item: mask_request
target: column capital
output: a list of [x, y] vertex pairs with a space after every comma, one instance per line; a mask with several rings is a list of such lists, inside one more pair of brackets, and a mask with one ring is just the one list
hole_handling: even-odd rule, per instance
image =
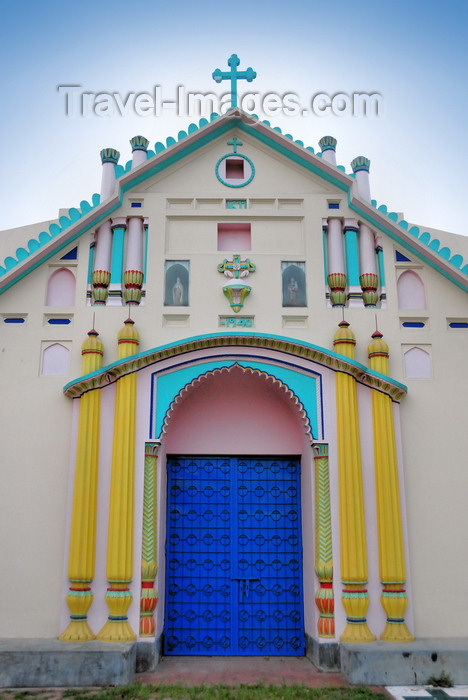
[[120, 156], [120, 154], [116, 149], [110, 148], [106, 148], [101, 150], [100, 155], [102, 164], [107, 163], [117, 164]]
[[323, 136], [319, 141], [319, 145], [321, 149], [322, 153], [328, 150], [336, 151], [337, 139], [331, 136]]
[[356, 173], [360, 171], [364, 171], [369, 172], [370, 164], [370, 160], [363, 156], [358, 156], [350, 163], [354, 173]]
[[348, 230], [358, 230], [359, 226], [358, 220], [354, 218], [345, 218], [343, 223], [343, 227], [345, 231]]
[[158, 455], [159, 450], [161, 446], [161, 441], [159, 440], [149, 440], [145, 442], [145, 456], [154, 457]]
[[127, 224], [127, 218], [125, 217], [116, 217], [111, 219], [111, 227], [112, 229], [117, 228], [125, 228]]
[[324, 442], [319, 442], [314, 440], [310, 443], [314, 454], [314, 459], [325, 458], [323, 457], [328, 457], [329, 448], [329, 444]]
[[148, 146], [150, 141], [143, 136], [138, 135], [129, 140], [132, 148], [132, 152], [138, 150], [142, 151], [147, 152]]

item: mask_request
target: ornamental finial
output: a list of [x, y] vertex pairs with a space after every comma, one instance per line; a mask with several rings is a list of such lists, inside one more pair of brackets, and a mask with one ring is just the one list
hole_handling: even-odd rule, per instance
[[321, 149], [322, 153], [328, 150], [336, 151], [337, 139], [331, 136], [323, 136], [319, 141], [319, 145]]
[[356, 173], [360, 171], [364, 171], [369, 172], [370, 164], [370, 160], [363, 156], [358, 156], [350, 163], [354, 173]]
[[101, 162], [102, 164], [107, 163], [117, 164], [118, 160], [119, 160], [120, 154], [116, 149], [110, 148], [105, 148], [100, 151]]
[[247, 82], [251, 82], [256, 78], [257, 74], [251, 67], [244, 71], [238, 71], [237, 68], [240, 64], [240, 60], [236, 54], [232, 54], [227, 62], [230, 67], [231, 71], [222, 71], [218, 68], [212, 73], [212, 77], [217, 83], [221, 83], [224, 80], [231, 80], [231, 107], [237, 107], [237, 81], [241, 79], [247, 80]]
[[138, 135], [133, 137], [130, 141], [132, 152], [139, 150], [146, 152], [148, 148], [149, 144], [149, 140], [143, 136]]

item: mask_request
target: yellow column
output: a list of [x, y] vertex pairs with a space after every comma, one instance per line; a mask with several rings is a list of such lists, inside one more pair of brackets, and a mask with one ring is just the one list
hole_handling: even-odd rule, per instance
[[320, 584], [315, 596], [315, 601], [320, 614], [317, 626], [319, 637], [334, 638], [335, 634], [333, 576], [333, 560], [332, 541], [329, 476], [328, 443], [314, 443], [313, 447], [315, 466], [315, 572]]
[[[387, 623], [381, 639], [385, 641], [398, 642], [412, 641], [414, 638], [405, 624], [404, 616], [407, 605], [407, 597], [405, 589], [406, 577], [397, 462], [392, 404], [391, 397], [373, 389], [372, 400], [377, 514], [378, 522], [379, 564], [380, 576], [383, 588], [381, 598], [382, 605], [387, 615]], [[368, 349], [371, 369], [388, 376], [388, 346], [382, 338], [382, 334], [376, 330]]]
[[[342, 642], [369, 642], [375, 640], [367, 625], [366, 616], [369, 600], [366, 586], [368, 577], [367, 566], [366, 541], [359, 427], [356, 385], [354, 377], [339, 371], [336, 376], [336, 390], [340, 519], [340, 550], [341, 574], [343, 585], [342, 600], [347, 616], [347, 625], [341, 637]], [[355, 338], [346, 321], [342, 321], [334, 337], [334, 346], [336, 351], [350, 359], [354, 359]]]
[[[70, 623], [60, 637], [61, 641], [74, 642], [94, 639], [94, 635], [87, 622], [87, 614], [93, 600], [91, 585], [94, 577], [96, 537], [97, 491], [100, 408], [100, 389], [95, 389], [81, 396], [78, 431], [72, 516], [68, 572], [70, 587], [66, 600], [70, 611]], [[88, 339], [82, 344], [82, 371], [85, 375], [102, 367], [103, 346], [98, 337], [98, 333], [93, 329], [88, 334]]]
[[143, 522], [142, 545], [140, 614], [140, 637], [154, 637], [155, 632], [154, 613], [158, 599], [157, 591], [154, 584], [157, 573], [157, 464], [157, 458], [160, 442], [145, 443], [145, 464], [143, 510]]
[[[108, 620], [97, 636], [100, 641], [115, 642], [130, 641], [137, 638], [128, 621], [127, 614], [132, 598], [129, 588], [132, 578], [134, 519], [134, 487], [136, 408], [136, 373], [131, 373], [117, 380], [115, 404], [114, 429], [108, 534], [107, 565], [107, 576], [109, 584], [106, 595], [109, 612]], [[136, 353], [139, 343], [139, 337], [132, 320], [128, 318], [118, 336], [118, 358], [123, 359]]]

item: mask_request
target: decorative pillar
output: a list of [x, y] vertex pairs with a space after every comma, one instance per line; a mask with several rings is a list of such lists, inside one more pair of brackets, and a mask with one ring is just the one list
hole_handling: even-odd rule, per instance
[[363, 156], [357, 156], [350, 164], [355, 175], [355, 179], [359, 196], [367, 202], [371, 201], [370, 187], [369, 176], [370, 160]]
[[124, 245], [125, 233], [127, 222], [126, 217], [116, 217], [111, 220], [112, 240], [111, 265], [110, 276], [109, 293], [107, 301], [108, 305], [122, 305], [122, 288], [123, 266]]
[[335, 137], [329, 136], [323, 136], [319, 141], [319, 145], [321, 149], [322, 159], [326, 161], [332, 165], [336, 167], [336, 149], [337, 141]]
[[342, 223], [340, 219], [332, 217], [328, 219], [327, 246], [328, 277], [327, 279], [330, 289], [330, 298], [332, 306], [346, 306], [346, 286], [347, 282], [343, 244]]
[[375, 247], [376, 249], [374, 235], [370, 228], [365, 224], [361, 222], [359, 224], [359, 253], [361, 274], [359, 278], [363, 294], [364, 306], [369, 307], [373, 307], [377, 306], [378, 300], [378, 295], [377, 290], [379, 282], [377, 271], [377, 261]]
[[124, 287], [123, 294], [125, 302], [129, 305], [137, 305], [141, 302], [143, 280], [144, 236], [143, 217], [129, 217], [127, 228], [127, 241], [125, 263], [125, 269], [123, 277]]
[[[80, 403], [72, 515], [68, 572], [70, 587], [66, 600], [71, 613], [70, 622], [66, 629], [60, 636], [60, 640], [70, 642], [88, 641], [95, 637], [87, 622], [87, 614], [93, 600], [91, 586], [94, 576], [95, 564], [98, 464], [100, 409], [100, 389], [94, 389], [81, 396]], [[103, 346], [96, 331], [92, 329], [88, 334], [88, 339], [82, 344], [82, 373], [87, 374], [102, 367]]]
[[100, 151], [102, 166], [101, 189], [100, 195], [101, 201], [103, 201], [112, 195], [114, 191], [116, 178], [115, 177], [115, 166], [118, 162], [120, 155], [118, 151], [112, 148], [107, 148]]
[[319, 637], [334, 638], [335, 634], [333, 582], [333, 563], [329, 477], [328, 444], [314, 443], [313, 447], [315, 466], [315, 570], [320, 586], [315, 595], [315, 601], [320, 614], [317, 627]]
[[358, 234], [359, 227], [357, 219], [345, 218], [343, 225], [345, 249], [348, 290], [347, 295], [348, 307], [362, 307], [362, 296], [359, 271], [359, 257]]
[[94, 259], [94, 263], [92, 277], [92, 296], [95, 305], [104, 305], [107, 301], [111, 276], [112, 238], [111, 222], [109, 220], [102, 223], [97, 232]]
[[[347, 625], [341, 637], [342, 642], [369, 642], [375, 640], [367, 625], [366, 616], [369, 600], [366, 584], [368, 579], [366, 541], [358, 411], [356, 384], [354, 377], [343, 372], [336, 372], [336, 395], [340, 520], [340, 550], [341, 574], [343, 586], [342, 602], [347, 615]], [[350, 359], [354, 359], [355, 337], [345, 320], [339, 323], [339, 329], [335, 334], [333, 343], [336, 351]]]
[[376, 240], [376, 251], [378, 264], [378, 268], [380, 281], [380, 304], [381, 308], [387, 308], [386, 291], [386, 285], [385, 270], [383, 252], [383, 248], [381, 242], [381, 237], [377, 235]]
[[[392, 402], [388, 395], [376, 390], [372, 390], [372, 403], [376, 492], [379, 551], [379, 570], [383, 588], [381, 598], [381, 602], [387, 616], [386, 628], [380, 638], [384, 641], [397, 642], [406, 642], [415, 639], [405, 624], [404, 616], [408, 601], [405, 589], [406, 577], [397, 461], [396, 452]], [[371, 369], [388, 376], [388, 346], [385, 342], [381, 333], [377, 331], [372, 335], [373, 339], [368, 348]]]
[[130, 142], [132, 149], [132, 170], [147, 160], [147, 151], [149, 143], [148, 139], [140, 135], [131, 138]]
[[[129, 589], [132, 578], [134, 524], [134, 482], [136, 415], [136, 387], [137, 377], [135, 373], [131, 373], [118, 379], [116, 387], [111, 481], [110, 494], [107, 557], [107, 576], [109, 585], [106, 595], [109, 612], [108, 620], [97, 636], [100, 641], [117, 642], [134, 640], [136, 636], [128, 621], [127, 612], [133, 597]], [[128, 318], [118, 336], [118, 359], [123, 359], [136, 353], [139, 345], [139, 337], [132, 320]]]
[[145, 443], [144, 495], [143, 500], [143, 525], [142, 548], [140, 614], [140, 637], [154, 637], [155, 633], [154, 613], [158, 600], [158, 596], [155, 587], [155, 580], [157, 573], [157, 488], [157, 456], [160, 446], [160, 441]]

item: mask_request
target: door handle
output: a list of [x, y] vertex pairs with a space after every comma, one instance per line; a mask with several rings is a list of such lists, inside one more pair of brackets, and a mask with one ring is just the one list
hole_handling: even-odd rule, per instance
[[250, 590], [250, 582], [255, 581], [259, 581], [259, 578], [242, 577], [232, 577], [231, 581], [232, 580], [238, 581], [239, 585], [238, 588], [239, 598], [238, 602], [243, 603], [247, 600]]

